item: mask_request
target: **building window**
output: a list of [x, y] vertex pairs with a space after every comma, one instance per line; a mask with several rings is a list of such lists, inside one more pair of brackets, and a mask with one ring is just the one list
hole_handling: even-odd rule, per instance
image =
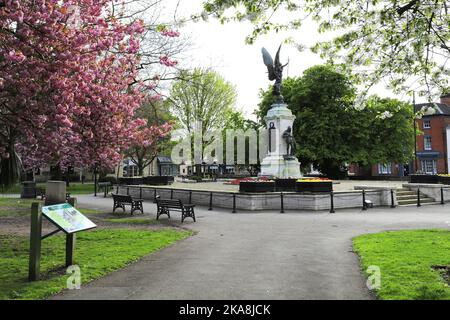
[[423, 160], [421, 161], [422, 167], [422, 171], [427, 174], [437, 174], [436, 161], [437, 160]]
[[389, 175], [387, 174], [392, 174], [392, 164], [379, 164], [378, 167], [378, 174]]
[[430, 120], [424, 120], [423, 123], [423, 128], [425, 129], [429, 129], [431, 128], [431, 124]]
[[432, 150], [432, 141], [431, 136], [425, 136], [424, 139], [424, 149], [427, 150]]

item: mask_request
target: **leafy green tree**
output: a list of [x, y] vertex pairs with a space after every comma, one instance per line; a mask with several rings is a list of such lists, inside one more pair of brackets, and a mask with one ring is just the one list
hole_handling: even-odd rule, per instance
[[[412, 118], [412, 109], [410, 105], [395, 100], [372, 97], [368, 100], [368, 107], [362, 110], [351, 108], [354, 102], [356, 90], [347, 77], [338, 71], [332, 66], [315, 66], [305, 71], [303, 76], [296, 79], [289, 79], [289, 84], [284, 86], [286, 102], [296, 118], [294, 125], [294, 133], [298, 146], [297, 155], [303, 166], [308, 168], [311, 163], [329, 177], [338, 178], [346, 174], [346, 164], [355, 163], [362, 165], [393, 162], [406, 163], [411, 157], [411, 139], [413, 139]], [[259, 106], [258, 114], [265, 114], [272, 102], [271, 91], [267, 90], [262, 95], [262, 101]]]
[[[445, 0], [407, 0], [403, 1], [391, 0], [378, 1], [356, 0], [349, 1], [341, 0], [233, 0], [229, 1], [217, 0], [207, 0], [204, 6], [206, 12], [215, 14], [223, 22], [231, 20], [250, 20], [254, 25], [253, 33], [246, 40], [252, 44], [257, 36], [273, 30], [299, 29], [308, 16], [318, 23], [319, 32], [333, 32], [334, 38], [329, 41], [318, 43], [310, 49], [320, 53], [322, 57], [345, 64], [348, 71], [352, 71], [355, 81], [366, 84], [367, 88], [383, 79], [388, 81], [394, 91], [403, 93], [408, 89], [418, 89], [411, 86], [422, 85], [420, 93], [427, 96], [431, 100], [434, 94], [441, 94], [449, 89], [449, 69], [447, 64], [450, 51], [449, 41], [450, 35], [449, 1]], [[293, 20], [285, 19], [277, 19], [277, 11], [285, 16], [291, 16]], [[229, 10], [224, 14], [225, 8], [241, 8], [235, 11], [235, 15], [231, 15]], [[285, 12], [296, 12], [290, 15]]]
[[[192, 137], [191, 151], [191, 155], [194, 156], [194, 134], [200, 134], [205, 138], [217, 130], [221, 130], [227, 126], [233, 117], [237, 120], [234, 108], [237, 95], [235, 87], [216, 72], [209, 69], [197, 68], [191, 71], [180, 71], [179, 79], [173, 83], [167, 102], [171, 112], [177, 120], [180, 129], [184, 129], [188, 135]], [[202, 142], [202, 160], [204, 157], [204, 150], [213, 141]], [[198, 164], [198, 172], [200, 172], [200, 164]]]
[[367, 148], [369, 151], [367, 163], [374, 164], [382, 163], [385, 164], [395, 162], [401, 164], [406, 164], [411, 160], [414, 152], [414, 129], [413, 122], [414, 116], [412, 104], [402, 102], [396, 99], [382, 98], [375, 96], [371, 96], [367, 102], [367, 112], [369, 115], [368, 138]]
[[200, 124], [199, 128], [203, 136], [213, 131], [218, 128], [222, 128], [226, 122], [226, 111], [234, 106], [237, 94], [235, 87], [224, 79], [221, 75], [214, 71], [207, 69], [196, 68], [192, 71], [181, 71], [179, 75], [179, 80], [175, 81], [172, 87], [167, 101], [171, 112], [177, 119], [180, 126], [191, 134], [196, 130], [196, 126]]

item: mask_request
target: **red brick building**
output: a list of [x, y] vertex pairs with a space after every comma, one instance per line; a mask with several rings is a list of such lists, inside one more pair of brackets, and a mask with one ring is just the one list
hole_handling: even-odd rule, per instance
[[394, 163], [385, 165], [383, 164], [372, 166], [371, 170], [366, 170], [351, 165], [350, 173], [360, 176], [367, 176], [369, 171], [371, 176], [401, 177], [413, 173], [438, 174], [445, 174], [450, 173], [450, 93], [442, 96], [439, 103], [416, 104], [415, 109], [416, 113], [422, 111], [424, 117], [416, 120], [416, 124], [418, 131], [422, 133], [416, 137], [416, 155], [415, 160], [408, 164], [398, 164]]
[[427, 114], [416, 121], [417, 127], [423, 134], [417, 136], [417, 155], [414, 166], [417, 172], [429, 174], [444, 174], [449, 173], [450, 161], [449, 155], [450, 145], [450, 93], [441, 97], [440, 103], [424, 104], [415, 105], [417, 113], [422, 110], [435, 112], [432, 114]]

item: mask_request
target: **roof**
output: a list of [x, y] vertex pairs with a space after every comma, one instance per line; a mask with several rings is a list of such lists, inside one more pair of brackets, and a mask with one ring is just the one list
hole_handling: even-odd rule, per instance
[[428, 108], [432, 107], [433, 108], [436, 110], [436, 113], [432, 115], [428, 115], [426, 116], [431, 116], [446, 115], [450, 116], [450, 106], [440, 103], [424, 103], [422, 104], [416, 104], [415, 107], [415, 111], [416, 113], [420, 111], [425, 108], [425, 109]]
[[170, 157], [162, 156], [158, 156], [157, 159], [158, 162], [162, 164], [171, 164], [173, 163], [171, 158]]

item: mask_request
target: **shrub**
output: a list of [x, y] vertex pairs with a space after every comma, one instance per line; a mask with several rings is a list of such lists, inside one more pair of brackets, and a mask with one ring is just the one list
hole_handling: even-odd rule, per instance
[[189, 179], [192, 180], [199, 182], [200, 182], [204, 179], [200, 176], [190, 176]]
[[110, 182], [112, 184], [117, 184], [117, 178], [114, 176], [107, 176], [99, 178], [98, 182]]

